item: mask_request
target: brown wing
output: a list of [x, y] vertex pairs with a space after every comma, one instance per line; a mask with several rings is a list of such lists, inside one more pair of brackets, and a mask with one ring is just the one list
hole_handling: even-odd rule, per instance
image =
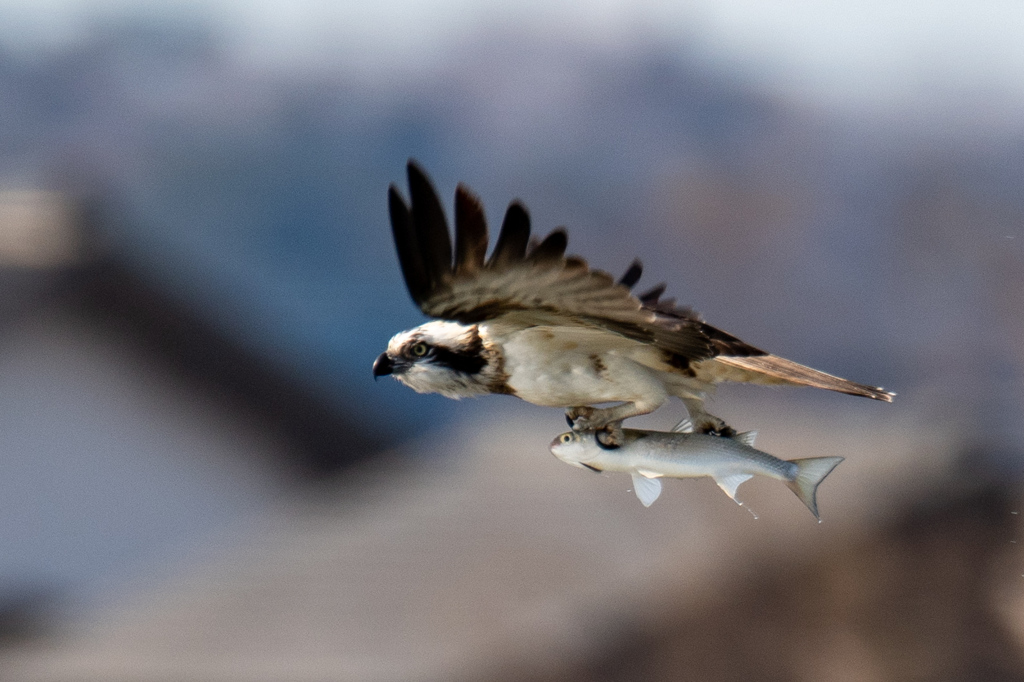
[[591, 269], [581, 257], [565, 255], [567, 239], [564, 229], [558, 229], [531, 245], [529, 213], [516, 201], [508, 207], [499, 235], [489, 258], [485, 258], [489, 235], [483, 210], [478, 198], [462, 184], [456, 189], [454, 250], [442, 206], [425, 172], [411, 160], [408, 169], [411, 202], [407, 204], [394, 184], [389, 189], [389, 210], [399, 260], [410, 295], [427, 316], [470, 324], [507, 316], [520, 324], [589, 325], [649, 343], [690, 360], [706, 359], [718, 354], [715, 331], [692, 314], [681, 314], [675, 309], [650, 307], [631, 294], [627, 284], [616, 283], [608, 273]]
[[[730, 380], [766, 384], [784, 384], [825, 389], [892, 403], [895, 394], [882, 388], [853, 382], [800, 364], [782, 357], [769, 354], [701, 321], [696, 313], [690, 308], [676, 306], [674, 299], [661, 299], [666, 286], [662, 283], [637, 296], [644, 307], [669, 316], [694, 318], [711, 343], [714, 359], [700, 364], [700, 373], [705, 374], [710, 381]], [[639, 280], [642, 274], [642, 264], [635, 260], [618, 282], [632, 288]]]
[[[658, 285], [637, 296], [643, 307], [657, 314], [662, 318], [667, 318], [691, 321], [707, 339], [712, 351], [712, 356], [735, 356], [742, 357], [767, 355], [767, 353], [702, 321], [698, 313], [689, 307], [677, 305], [674, 298], [662, 299], [666, 286], [663, 282]], [[618, 282], [631, 288], [636, 285], [642, 275], [642, 263], [638, 260], [634, 260]]]

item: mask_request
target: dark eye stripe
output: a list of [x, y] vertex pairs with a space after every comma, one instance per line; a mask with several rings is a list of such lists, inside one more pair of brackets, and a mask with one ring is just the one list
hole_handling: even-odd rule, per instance
[[443, 347], [435, 346], [427, 357], [433, 362], [450, 368], [455, 371], [470, 374], [478, 374], [486, 364], [486, 361], [479, 352], [472, 350], [465, 352], [457, 352]]

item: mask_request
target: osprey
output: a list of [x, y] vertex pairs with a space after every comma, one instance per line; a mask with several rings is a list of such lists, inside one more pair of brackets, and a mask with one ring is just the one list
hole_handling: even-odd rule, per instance
[[[533, 404], [567, 409], [566, 417], [575, 430], [603, 429], [629, 417], [650, 413], [672, 396], [682, 399], [698, 432], [731, 435], [736, 432], [704, 409], [704, 400], [715, 384], [725, 381], [817, 387], [892, 402], [892, 392], [838, 378], [763, 351], [705, 323], [694, 311], [663, 298], [664, 284], [636, 296], [631, 291], [643, 271], [637, 260], [617, 282], [609, 274], [590, 268], [582, 258], [566, 254], [566, 230], [558, 228], [539, 241], [531, 238], [530, 219], [525, 207], [515, 200], [508, 207], [495, 245], [488, 258], [488, 229], [480, 200], [461, 183], [456, 187], [454, 249], [441, 202], [423, 170], [411, 159], [407, 165], [411, 203], [407, 203], [394, 185], [389, 188], [389, 213], [400, 266], [412, 299], [426, 315], [436, 319], [394, 336], [373, 365], [374, 378], [389, 374], [419, 393], [438, 393], [453, 399], [490, 394], [514, 395]], [[596, 409], [601, 402], [618, 404]]]

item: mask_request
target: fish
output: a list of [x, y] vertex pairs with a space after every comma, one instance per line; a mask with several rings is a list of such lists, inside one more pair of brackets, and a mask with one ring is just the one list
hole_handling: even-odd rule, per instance
[[845, 458], [836, 456], [783, 460], [753, 447], [756, 431], [751, 431], [728, 437], [693, 432], [689, 420], [684, 419], [669, 432], [621, 428], [621, 439], [618, 445], [607, 445], [601, 439], [603, 431], [571, 431], [560, 435], [551, 442], [550, 449], [557, 458], [571, 465], [597, 472], [621, 472], [631, 474], [635, 493], [645, 507], [649, 507], [662, 493], [661, 478], [689, 478], [710, 477], [736, 504], [743, 505], [735, 496], [739, 485], [757, 475], [779, 480], [786, 484], [820, 522], [816, 495], [818, 486]]

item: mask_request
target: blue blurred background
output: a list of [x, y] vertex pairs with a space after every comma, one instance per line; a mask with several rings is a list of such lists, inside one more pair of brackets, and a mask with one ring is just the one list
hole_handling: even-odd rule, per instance
[[[566, 224], [572, 251], [616, 275], [639, 255], [649, 285], [661, 281], [713, 324], [780, 355], [900, 394], [892, 408], [912, 434], [947, 433], [954, 482], [1011, 496], [1024, 471], [1024, 228], [1024, 49], [1018, 35], [1024, 7], [1006, 2], [785, 2], [421, 3], [169, 3], [6, 0], [0, 6], [0, 499], [0, 612], [13, 646], [89, 620], [133, 592], [133, 585], [190, 570], [192, 558], [234, 538], [236, 526], [368, 467], [379, 459], [445, 460], [443, 443], [467, 424], [525, 414], [553, 436], [561, 430], [561, 415], [498, 398], [458, 403], [371, 379], [370, 365], [392, 334], [424, 321], [405, 291], [391, 242], [385, 196], [411, 156], [427, 169], [447, 202], [460, 180], [481, 194], [493, 224], [513, 197], [526, 201], [538, 232]], [[780, 401], [839, 414], [873, 409], [847, 397], [749, 388], [723, 391], [722, 413], [734, 398], [754, 406]], [[783, 433], [794, 426], [767, 420], [739, 426]], [[961, 487], [930, 493], [930, 499], [960, 498]]]

